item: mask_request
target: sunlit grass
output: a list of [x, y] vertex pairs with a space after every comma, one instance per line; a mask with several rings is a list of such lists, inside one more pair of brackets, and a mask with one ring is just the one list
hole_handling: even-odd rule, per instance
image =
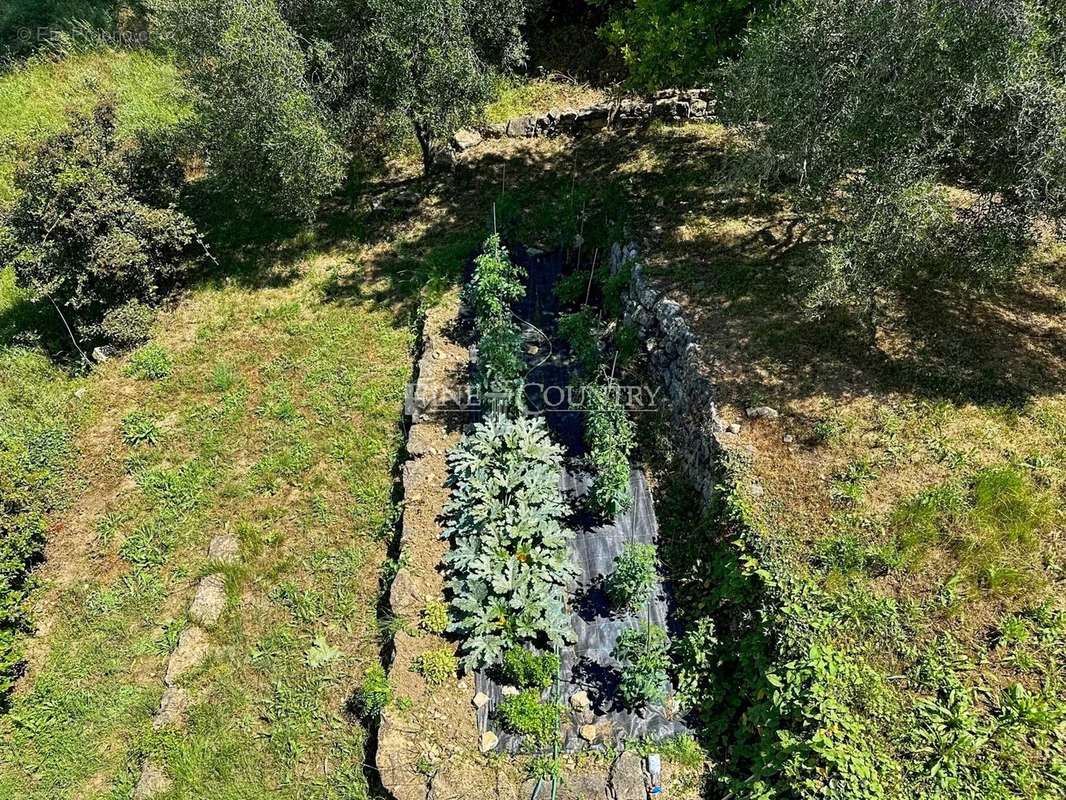
[[14, 193], [13, 180], [17, 166], [34, 143], [61, 129], [72, 112], [89, 110], [100, 98], [113, 97], [116, 103], [120, 128], [130, 133], [143, 130], [154, 130], [174, 125], [190, 111], [174, 66], [159, 56], [147, 51], [104, 50], [71, 55], [61, 60], [35, 59], [0, 76], [0, 204], [10, 201]]

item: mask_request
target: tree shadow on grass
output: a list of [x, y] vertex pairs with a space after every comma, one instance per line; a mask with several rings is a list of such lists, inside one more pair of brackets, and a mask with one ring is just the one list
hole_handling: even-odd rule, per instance
[[1066, 305], [1051, 281], [1064, 282], [1062, 273], [1027, 278], [998, 293], [980, 293], [962, 284], [922, 284], [884, 298], [890, 311], [872, 348], [863, 322], [840, 310], [813, 317], [803, 303], [800, 276], [818, 247], [813, 232], [782, 197], [754, 196], [735, 177], [739, 154], [720, 126], [657, 127], [645, 132], [601, 133], [562, 148], [525, 143], [489, 144], [475, 162], [486, 199], [497, 196], [498, 214], [517, 241], [550, 245], [560, 241], [573, 252], [575, 233], [582, 233], [586, 269], [590, 252], [624, 238], [637, 241], [651, 280], [680, 299], [705, 350], [719, 366], [716, 380], [722, 399], [739, 405], [848, 398], [873, 393], [899, 393], [960, 403], [1021, 405], [1033, 397], [1060, 391], [1066, 380]]

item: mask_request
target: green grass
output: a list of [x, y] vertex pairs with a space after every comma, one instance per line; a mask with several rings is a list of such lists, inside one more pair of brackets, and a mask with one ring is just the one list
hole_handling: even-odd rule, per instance
[[541, 78], [524, 81], [500, 80], [496, 87], [496, 97], [484, 112], [485, 121], [491, 123], [503, 122], [516, 117], [545, 113], [550, 109], [582, 108], [604, 101], [604, 93], [584, 85], [565, 81]]
[[[311, 244], [294, 277], [269, 287], [236, 279], [202, 287], [160, 318], [158, 340], [75, 381], [66, 380], [43, 356], [17, 349], [0, 357], [17, 360], [27, 378], [2, 384], [0, 418], [19, 425], [31, 418], [26, 399], [35, 397], [44, 417], [69, 418], [63, 403], [79, 403], [92, 411], [72, 443], [80, 453], [75, 476], [65, 483], [69, 511], [64, 522], [90, 559], [60, 552], [41, 571], [48, 628], [8, 714], [0, 716], [0, 798], [127, 798], [146, 756], [161, 764], [176, 782], [170, 797], [366, 798], [368, 791], [363, 771], [365, 730], [345, 712], [348, 699], [379, 651], [376, 611], [379, 573], [394, 518], [392, 467], [401, 442], [398, 426], [413, 339], [404, 305], [336, 295], [338, 280], [353, 278], [351, 252]], [[150, 721], [162, 692], [162, 669], [181, 627], [195, 579], [207, 570], [206, 549], [211, 536], [227, 529], [241, 539], [243, 564], [226, 572], [229, 606], [213, 635], [217, 656], [185, 680], [195, 699], [185, 732], [152, 731]], [[14, 335], [24, 321], [20, 297], [5, 274], [2, 313]], [[365, 274], [358, 279], [363, 291], [388, 293], [387, 284]], [[87, 390], [79, 402], [71, 393], [76, 386]]]
[[41, 28], [50, 32], [69, 30], [73, 22], [78, 21], [88, 23], [96, 28], [105, 29], [113, 27], [118, 0], [7, 0], [0, 12], [0, 56], [6, 49], [15, 54], [21, 54], [34, 50], [42, 43], [37, 33]]
[[130, 134], [144, 130], [156, 130], [174, 125], [186, 117], [190, 108], [181, 88], [175, 68], [161, 57], [146, 51], [103, 50], [73, 54], [61, 60], [35, 59], [0, 75], [0, 205], [10, 201], [14, 192], [13, 181], [16, 169], [26, 151], [47, 136], [63, 128], [72, 111], [87, 111], [100, 98], [111, 95], [116, 101], [120, 128]]

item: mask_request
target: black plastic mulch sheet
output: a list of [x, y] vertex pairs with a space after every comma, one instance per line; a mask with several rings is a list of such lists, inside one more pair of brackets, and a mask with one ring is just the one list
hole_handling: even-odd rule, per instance
[[[576, 532], [570, 548], [571, 561], [580, 574], [567, 591], [575, 640], [559, 652], [562, 665], [559, 699], [566, 710], [563, 728], [563, 750], [570, 752], [591, 747], [602, 748], [605, 742], [636, 738], [657, 740], [690, 731], [678, 714], [667, 709], [673, 706], [671, 698], [664, 705], [635, 712], [622, 707], [617, 689], [621, 674], [612, 653], [620, 633], [645, 621], [667, 628], [668, 600], [662, 583], [657, 584], [655, 593], [639, 614], [614, 615], [604, 592], [604, 577], [612, 572], [615, 559], [629, 543], [656, 543], [658, 530], [653, 499], [642, 472], [633, 469], [630, 480], [633, 502], [631, 509], [608, 523], [577, 517], [571, 522]], [[552, 288], [562, 273], [564, 255], [560, 252], [532, 256], [517, 247], [512, 257], [527, 269], [527, 297], [515, 309], [516, 316], [536, 326], [547, 338], [544, 344], [550, 354], [562, 353], [562, 346], [555, 335], [556, 302]], [[563, 407], [545, 414], [554, 438], [565, 447], [571, 466], [563, 471], [562, 488], [573, 508], [580, 509], [592, 477], [581, 470], [583, 414]], [[493, 714], [502, 698], [502, 689], [489, 672], [475, 672], [476, 689], [489, 697], [489, 702], [478, 711], [478, 727], [483, 731], [492, 730], [499, 738], [498, 749], [514, 753], [522, 748], [522, 740], [499, 729]], [[536, 358], [527, 382], [564, 387], [570, 382], [570, 369], [557, 358]], [[570, 708], [569, 697], [584, 689], [592, 703], [590, 711], [581, 715]], [[590, 745], [577, 734], [582, 724], [595, 724], [600, 732], [596, 745]]]

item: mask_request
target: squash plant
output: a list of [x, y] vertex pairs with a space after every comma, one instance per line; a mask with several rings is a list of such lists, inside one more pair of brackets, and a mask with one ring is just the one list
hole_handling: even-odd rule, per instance
[[611, 517], [628, 510], [632, 504], [629, 457], [635, 445], [634, 425], [628, 418], [619, 397], [612, 384], [595, 384], [585, 387], [584, 396], [587, 405], [586, 440], [590, 453], [590, 460], [595, 470], [595, 476], [591, 491], [591, 503], [595, 511]]
[[513, 419], [494, 413], [473, 428], [450, 454], [452, 495], [445, 509], [445, 534], [454, 544], [444, 558], [455, 612], [451, 629], [464, 635], [463, 663], [471, 668], [500, 663], [507, 648], [528, 644], [543, 647], [560, 644], [571, 636], [570, 621], [564, 607], [564, 586], [576, 573], [568, 558], [568, 545], [572, 535], [561, 522], [568, 510], [559, 487], [562, 468], [562, 449], [551, 441], [543, 419]]

